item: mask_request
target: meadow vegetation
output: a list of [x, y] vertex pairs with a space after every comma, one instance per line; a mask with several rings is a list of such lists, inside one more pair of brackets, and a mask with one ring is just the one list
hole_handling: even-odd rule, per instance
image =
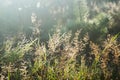
[[1, 68], [0, 66], [1, 72], [1, 80], [6, 80], [4, 79], [11, 80], [97, 80], [109, 80], [111, 79], [116, 80], [120, 79], [120, 72], [119, 74], [120, 66], [120, 43], [116, 40], [119, 34], [112, 36], [108, 35], [108, 37], [105, 41], [101, 42], [104, 44], [98, 45], [93, 42], [89, 40], [89, 38], [88, 34], [85, 34], [83, 38], [79, 39], [78, 37], [81, 31], [82, 30], [78, 30], [75, 34], [75, 35], [71, 40], [71, 32], [62, 34], [61, 35], [60, 30], [55, 30], [58, 31], [53, 34], [53, 35], [49, 37], [49, 41], [46, 43], [42, 43], [38, 41], [40, 40], [36, 38], [35, 40], [30, 41], [24, 40], [20, 40], [16, 43], [14, 43], [16, 39], [14, 38], [9, 39], [4, 42], [4, 46], [3, 46], [0, 51], [4, 53], [0, 55], [0, 60]]
[[[114, 2], [106, 0], [106, 4], [102, 3], [103, 7], [100, 7], [99, 2], [99, 0], [94, 1], [92, 2], [92, 0], [90, 5], [86, 4], [90, 0], [80, 0], [80, 4], [78, 4], [77, 4], [76, 0], [75, 0], [73, 5], [78, 5], [80, 6], [74, 6], [73, 11], [76, 13], [72, 14], [70, 11], [70, 16], [75, 17], [66, 21], [64, 21], [65, 18], [56, 18], [57, 23], [52, 29], [52, 31], [48, 31], [48, 33], [42, 30], [42, 21], [38, 19], [37, 15], [34, 12], [31, 17], [33, 28], [30, 35], [28, 32], [21, 31], [16, 34], [7, 36], [4, 36], [4, 40], [1, 41], [0, 48], [0, 80], [120, 80], [120, 22], [119, 24], [120, 18], [120, 8], [119, 6], [120, 2], [116, 0]], [[43, 38], [46, 37], [46, 33], [48, 34], [47, 38]], [[79, 5], [84, 3], [83, 7], [82, 5]], [[89, 8], [93, 8], [94, 9], [89, 9]], [[95, 4], [93, 5], [91, 4], [93, 3]], [[45, 37], [44, 35], [45, 32]]]

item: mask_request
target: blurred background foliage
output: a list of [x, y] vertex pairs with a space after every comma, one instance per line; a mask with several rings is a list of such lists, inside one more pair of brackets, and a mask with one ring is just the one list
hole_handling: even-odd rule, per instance
[[[44, 0], [34, 0], [36, 1], [30, 0], [22, 0], [18, 1], [14, 0], [3, 0], [5, 1], [0, 1], [0, 36], [3, 37], [10, 36], [14, 35], [19, 32], [22, 32], [28, 36], [32, 35], [32, 30], [34, 27], [34, 26], [31, 22], [31, 16], [34, 12], [37, 16], [37, 19], [41, 20], [41, 24], [39, 28], [41, 29], [41, 40], [44, 41], [48, 40], [48, 36], [49, 32], [51, 35], [55, 29], [55, 27], [59, 27], [58, 26], [62, 28], [62, 32], [66, 32], [70, 30], [72, 30], [73, 33], [77, 30], [81, 28], [83, 29], [83, 33], [89, 32], [89, 34], [91, 37], [92, 35], [91, 40], [94, 40], [98, 42], [103, 38], [105, 37], [107, 33], [114, 34], [118, 33], [120, 30], [119, 23], [120, 19], [120, 9], [119, 4], [120, 4], [119, 0], [73, 0], [50, 0], [52, 1]], [[0, 39], [1, 41], [3, 40], [1, 39]]]

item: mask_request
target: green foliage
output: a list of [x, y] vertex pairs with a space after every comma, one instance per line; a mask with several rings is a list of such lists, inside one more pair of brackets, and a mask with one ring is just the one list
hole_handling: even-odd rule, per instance
[[75, 5], [74, 9], [74, 13], [76, 18], [76, 22], [79, 23], [80, 22], [84, 22], [85, 20], [86, 18], [87, 20], [88, 11], [89, 13], [87, 6], [88, 8], [86, 0], [75, 0], [74, 7]]

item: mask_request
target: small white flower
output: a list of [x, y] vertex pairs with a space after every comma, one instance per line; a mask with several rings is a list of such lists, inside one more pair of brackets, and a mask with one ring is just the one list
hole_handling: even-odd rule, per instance
[[23, 10], [21, 9], [23, 8], [18, 8], [19, 11]]
[[37, 17], [35, 13], [32, 13], [31, 20], [32, 23], [35, 23], [37, 19]]
[[37, 2], [36, 7], [39, 8], [40, 6], [40, 2]]

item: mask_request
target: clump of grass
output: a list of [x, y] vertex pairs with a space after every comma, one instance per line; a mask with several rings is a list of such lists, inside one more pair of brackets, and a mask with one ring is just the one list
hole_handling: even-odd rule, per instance
[[28, 42], [24, 42], [24, 40], [20, 41], [18, 41], [18, 42], [15, 46], [15, 41], [16, 39], [14, 38], [10, 38], [12, 39], [7, 39], [4, 43], [3, 49], [4, 53], [0, 56], [1, 70], [1, 74], [4, 78], [9, 80], [13, 79], [17, 79], [18, 80], [23, 79], [22, 76], [24, 76], [24, 79], [27, 72], [27, 65], [26, 67], [27, 62], [25, 61], [24, 60], [25, 53], [26, 55], [28, 51], [29, 52], [32, 48], [31, 46], [33, 45], [36, 40]]
[[102, 53], [101, 61], [101, 63], [102, 61], [101, 66], [105, 79], [112, 79], [116, 80], [120, 78], [119, 75], [120, 75], [119, 70], [120, 65], [119, 60], [120, 56], [119, 52], [120, 54], [120, 45], [116, 40], [119, 35], [118, 33], [117, 35], [116, 35], [113, 37], [112, 38], [109, 34], [108, 38], [104, 43], [105, 48], [104, 49]]

